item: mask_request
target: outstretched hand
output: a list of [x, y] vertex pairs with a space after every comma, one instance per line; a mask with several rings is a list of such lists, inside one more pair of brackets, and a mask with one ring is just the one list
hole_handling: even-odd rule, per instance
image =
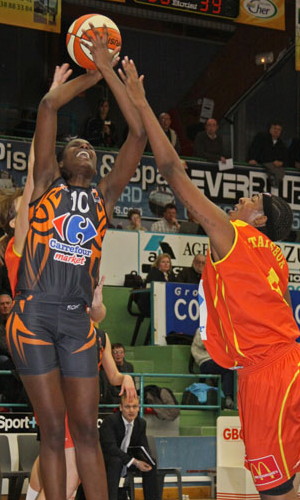
[[120, 58], [118, 57], [119, 49], [117, 48], [113, 51], [109, 51], [108, 46], [108, 32], [106, 24], [103, 27], [103, 34], [101, 35], [91, 22], [90, 25], [93, 35], [92, 35], [83, 29], [83, 33], [89, 42], [81, 39], [81, 44], [85, 46], [90, 52], [93, 58], [95, 64], [100, 73], [102, 72], [104, 68], [108, 66], [113, 67], [118, 63]]
[[72, 73], [74, 71], [70, 68], [68, 63], [64, 63], [64, 64], [60, 66], [58, 64], [55, 68], [53, 79], [51, 84], [50, 89], [51, 90], [66, 82]]
[[123, 82], [126, 88], [127, 93], [133, 104], [137, 107], [145, 103], [145, 92], [143, 84], [144, 75], [139, 76], [135, 65], [133, 61], [126, 56], [122, 61], [122, 70], [120, 67], [118, 70], [119, 75]]

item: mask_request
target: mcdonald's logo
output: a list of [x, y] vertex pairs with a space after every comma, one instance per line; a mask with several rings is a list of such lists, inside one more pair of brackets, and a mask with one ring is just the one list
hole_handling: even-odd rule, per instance
[[256, 485], [259, 486], [267, 484], [272, 483], [282, 478], [282, 474], [273, 455], [268, 455], [270, 456], [263, 457], [256, 459], [252, 460], [248, 460], [251, 474]]

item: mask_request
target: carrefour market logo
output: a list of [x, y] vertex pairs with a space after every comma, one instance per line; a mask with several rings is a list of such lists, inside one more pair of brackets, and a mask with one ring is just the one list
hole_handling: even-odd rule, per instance
[[252, 15], [258, 18], [261, 18], [268, 19], [273, 17], [277, 15], [278, 10], [276, 5], [270, 0], [245, 0], [243, 4], [244, 7], [247, 12]]
[[87, 258], [91, 256], [92, 251], [82, 246], [92, 239], [98, 234], [93, 224], [89, 218], [76, 214], [70, 216], [70, 213], [67, 213], [53, 219], [53, 225], [60, 238], [63, 241], [59, 241], [55, 238], [50, 239], [49, 245], [51, 249], [55, 250], [54, 259], [75, 265], [84, 265]]

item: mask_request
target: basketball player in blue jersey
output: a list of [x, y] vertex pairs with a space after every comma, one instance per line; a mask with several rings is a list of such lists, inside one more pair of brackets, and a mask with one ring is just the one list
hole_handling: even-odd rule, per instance
[[[97, 71], [90, 71], [49, 91], [41, 100], [38, 111], [35, 135], [34, 189], [30, 206], [30, 223], [19, 271], [15, 305], [8, 321], [7, 338], [15, 363], [39, 421], [41, 436], [40, 460], [41, 472], [46, 498], [50, 500], [66, 500], [66, 482], [64, 448], [65, 426], [65, 413], [68, 413], [70, 431], [75, 444], [77, 465], [87, 500], [107, 500], [107, 488], [103, 459], [99, 444], [97, 428], [98, 400], [99, 396], [96, 341], [94, 330], [88, 311], [95, 320], [97, 312], [92, 301], [93, 293], [98, 281], [102, 244], [108, 220], [112, 215], [114, 205], [133, 174], [144, 150], [146, 139], [139, 115], [132, 109], [123, 84], [113, 70], [113, 55], [107, 49], [107, 31], [103, 37], [97, 36], [90, 49], [97, 67]], [[58, 110], [76, 96], [97, 83], [101, 78], [105, 79], [116, 99], [128, 123], [129, 128], [128, 137], [119, 152], [112, 170], [94, 189], [90, 185], [96, 171], [96, 153], [86, 140], [76, 139], [67, 144], [63, 152], [62, 159], [58, 164], [55, 154], [55, 146]]]

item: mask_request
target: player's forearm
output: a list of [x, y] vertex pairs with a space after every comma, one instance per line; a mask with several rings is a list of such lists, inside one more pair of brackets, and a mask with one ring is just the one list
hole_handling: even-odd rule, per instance
[[131, 132], [138, 137], [146, 137], [144, 128], [140, 117], [138, 112], [132, 105], [127, 95], [126, 90], [124, 85], [111, 66], [107, 65], [101, 69], [103, 76], [110, 88], [126, 121]]
[[145, 128], [158, 168], [163, 176], [168, 175], [168, 178], [178, 173], [183, 171], [180, 159], [177, 153], [164, 132], [148, 102], [145, 97], [145, 101], [139, 103], [138, 110]]
[[57, 110], [59, 109], [70, 101], [82, 92], [95, 85], [101, 78], [100, 72], [95, 71], [95, 72], [86, 73], [77, 77], [67, 82], [63, 85], [60, 85], [55, 88], [51, 89], [43, 98], [40, 104]]

